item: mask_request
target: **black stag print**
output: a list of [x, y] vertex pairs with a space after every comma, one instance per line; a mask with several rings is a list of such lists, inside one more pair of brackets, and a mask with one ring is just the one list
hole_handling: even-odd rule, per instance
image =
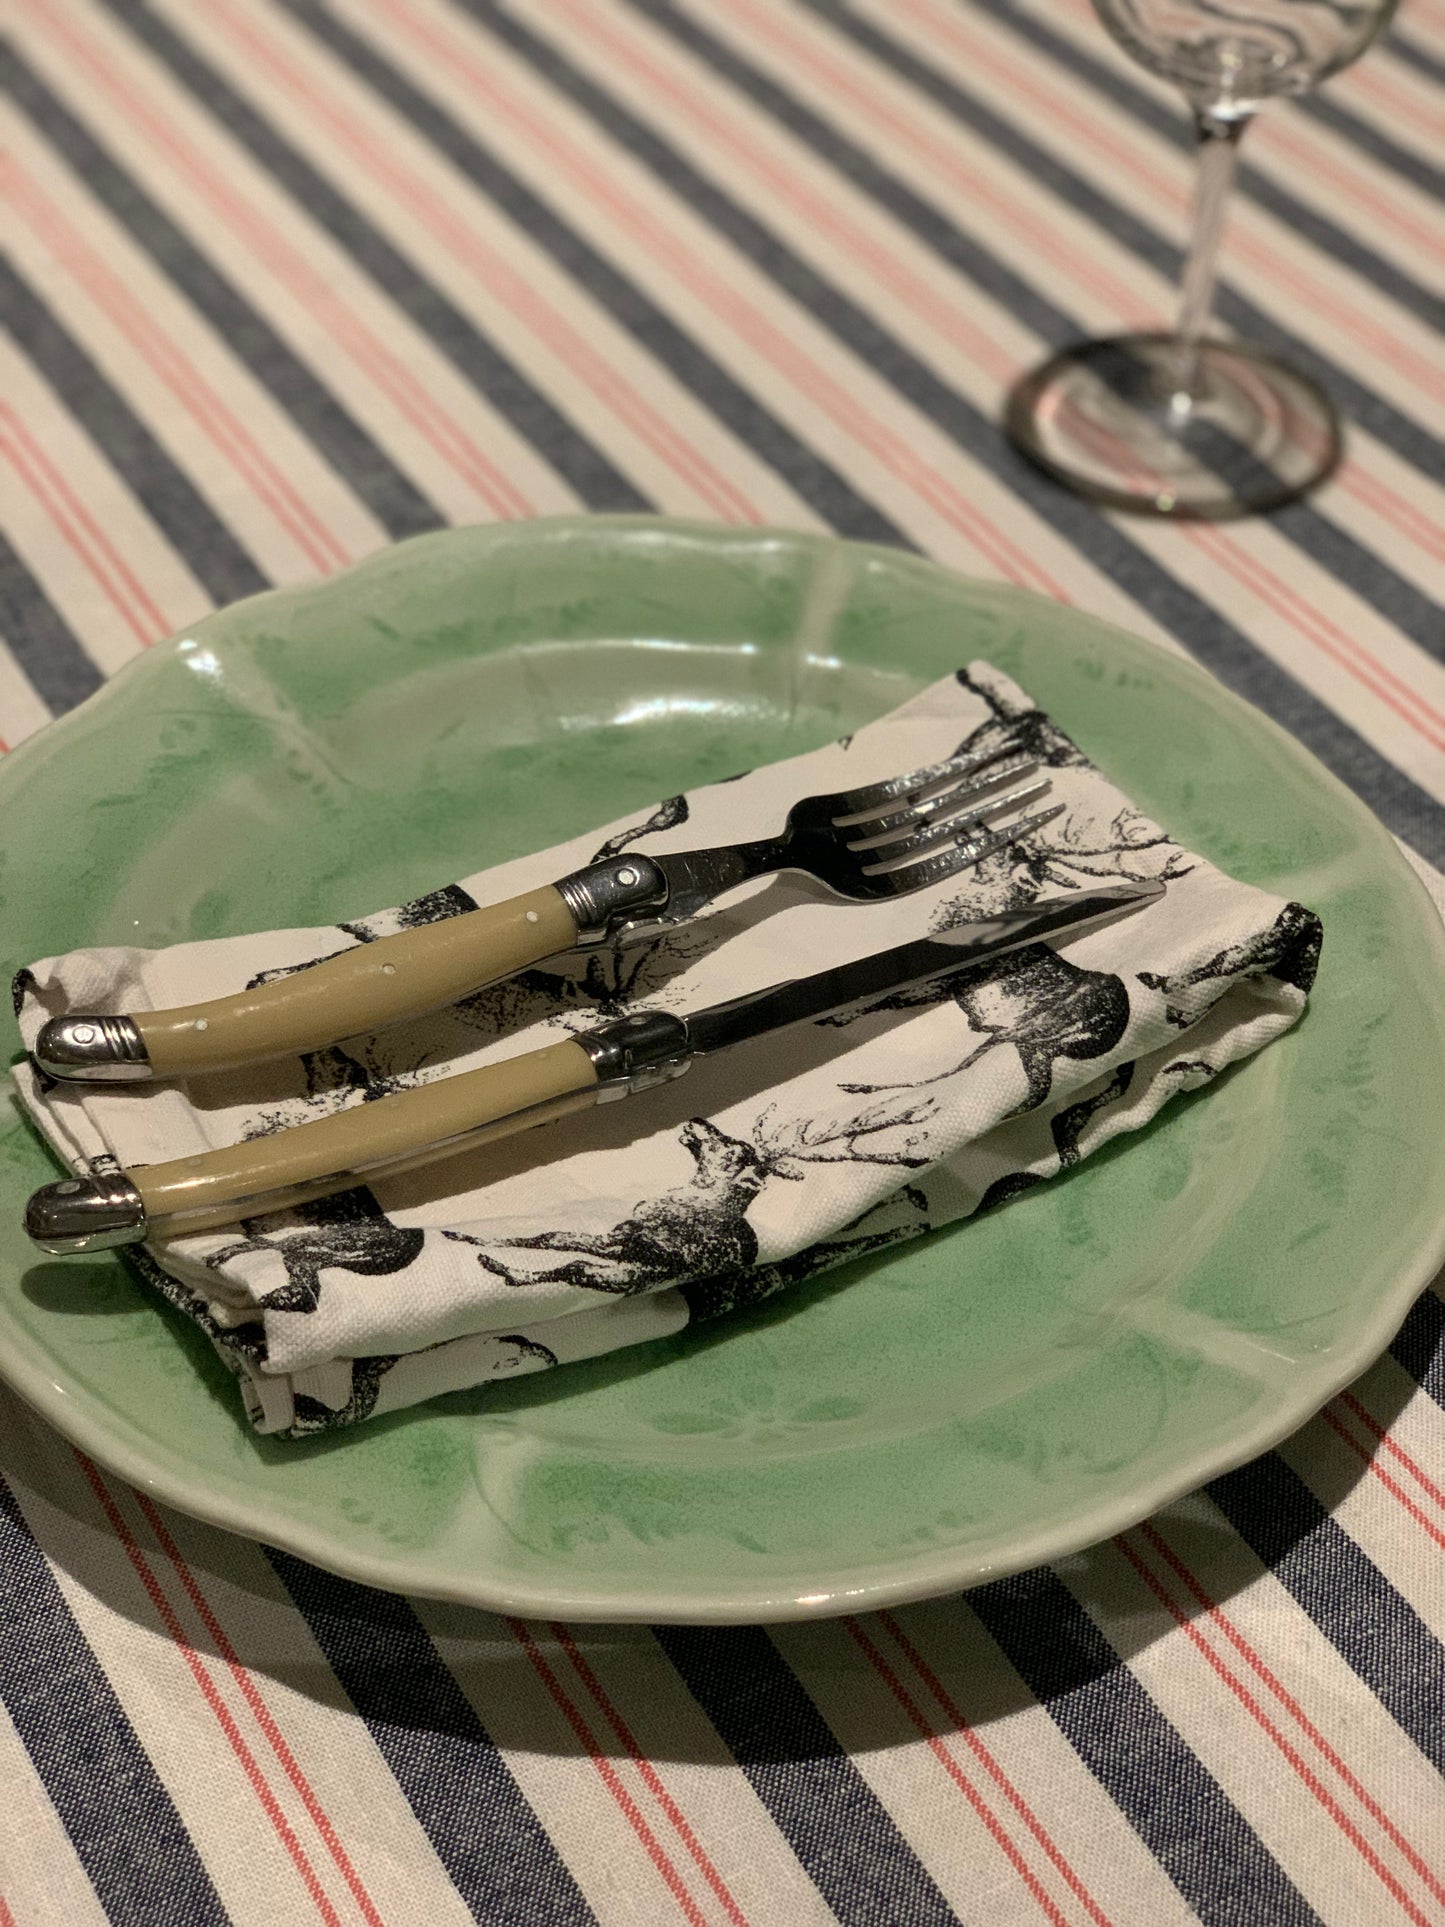
[[[681, 1128], [680, 1140], [696, 1167], [688, 1182], [637, 1204], [632, 1214], [604, 1233], [546, 1231], [510, 1239], [485, 1240], [459, 1232], [444, 1233], [449, 1238], [481, 1247], [478, 1263], [511, 1285], [564, 1284], [623, 1296], [645, 1291], [684, 1277], [749, 1266], [757, 1259], [757, 1237], [745, 1214], [772, 1172], [757, 1149], [704, 1119], [692, 1119]], [[493, 1254], [504, 1250], [558, 1253], [564, 1261], [550, 1269], [518, 1273]]]
[[986, 682], [977, 681], [963, 668], [956, 671], [958, 684], [980, 698], [990, 710], [990, 718], [975, 728], [958, 746], [956, 755], [1012, 747], [1026, 751], [1044, 766], [1054, 768], [1094, 768], [1091, 761], [1045, 712], [1029, 701], [1017, 703]]
[[[368, 1418], [375, 1409], [384, 1377], [404, 1354], [363, 1357], [352, 1361], [352, 1389], [345, 1406], [334, 1409], [307, 1394], [296, 1392], [293, 1396], [293, 1421], [288, 1432], [295, 1438], [338, 1429]], [[514, 1373], [526, 1361], [535, 1361], [541, 1367], [555, 1367], [559, 1362], [557, 1355], [547, 1347], [516, 1333], [494, 1337], [490, 1342], [497, 1347], [511, 1347], [511, 1354], [495, 1357], [488, 1381]]]
[[267, 1310], [313, 1313], [319, 1301], [322, 1271], [334, 1268], [365, 1276], [388, 1276], [406, 1269], [418, 1259], [425, 1239], [422, 1230], [398, 1226], [387, 1217], [368, 1188], [363, 1186], [294, 1208], [289, 1217], [306, 1228], [284, 1235], [274, 1235], [275, 1217], [242, 1221], [246, 1236], [207, 1257], [206, 1267], [216, 1272], [241, 1255], [259, 1251], [274, 1251], [282, 1261], [288, 1282], [264, 1294], [259, 1303]]
[[[1129, 1019], [1128, 995], [1122, 980], [1115, 975], [1082, 969], [1043, 944], [1025, 947], [1009, 956], [894, 995], [834, 1021], [849, 1022], [874, 1011], [928, 1007], [952, 998], [984, 1040], [958, 1062], [920, 1082], [929, 1085], [961, 1073], [992, 1049], [1010, 1044], [1019, 1054], [1028, 1084], [1028, 1094], [1012, 1115], [1035, 1108], [1049, 1097], [1055, 1063], [1062, 1059], [1085, 1061], [1107, 1055], [1122, 1039]], [[848, 1084], [840, 1087], [851, 1092], [872, 1092], [901, 1086]]]
[[[1193, 969], [1169, 975], [1150, 972], [1138, 972], [1138, 981], [1166, 997], [1165, 1019], [1178, 1028], [1189, 1028], [1238, 978], [1266, 975], [1308, 994], [1315, 979], [1324, 936], [1318, 916], [1293, 901], [1281, 910], [1271, 927], [1228, 946]], [[1207, 997], [1202, 1009], [1176, 1001], [1182, 993], [1206, 984], [1223, 982], [1224, 989]]]
[[371, 1415], [377, 1403], [382, 1380], [403, 1355], [395, 1354], [357, 1358], [352, 1361], [351, 1393], [345, 1405], [335, 1409], [307, 1394], [296, 1392], [293, 1396], [293, 1418], [288, 1433], [295, 1438], [336, 1429], [362, 1421]]
[[663, 801], [647, 819], [616, 834], [601, 845], [588, 861], [595, 863], [608, 861], [645, 836], [665, 832], [686, 823], [689, 817], [689, 804], [685, 794], [679, 794]]
[[476, 910], [479, 905], [461, 885], [451, 883], [394, 909], [352, 922], [343, 922], [338, 927], [362, 942], [376, 941], [385, 936], [435, 923]]
[[975, 1210], [974, 1216], [1007, 1202], [1046, 1181], [1045, 1174], [1026, 1171], [1008, 1173], [996, 1180], [988, 1187]]
[[1028, 1093], [1019, 1110], [1033, 1109], [1046, 1100], [1051, 1090], [1054, 1064], [1061, 1059], [1085, 1061], [1107, 1055], [1123, 1037], [1130, 1015], [1126, 988], [1118, 976], [1080, 968], [1042, 944], [1021, 950], [955, 991], [955, 999], [975, 1030], [986, 1032], [986, 1041], [956, 1068], [960, 1070], [991, 1048], [1008, 1043], [1018, 1051], [1028, 1083]]
[[[691, 1119], [680, 1130], [678, 1138], [696, 1167], [688, 1182], [638, 1204], [630, 1215], [603, 1234], [551, 1230], [513, 1238], [486, 1239], [450, 1230], [443, 1236], [478, 1247], [481, 1266], [511, 1285], [563, 1284], [618, 1294], [642, 1292], [684, 1280], [741, 1273], [756, 1264], [759, 1241], [746, 1213], [769, 1179], [798, 1180], [804, 1165], [848, 1162], [917, 1169], [929, 1160], [919, 1152], [918, 1128], [933, 1111], [932, 1100], [912, 1100], [902, 1105], [877, 1104], [846, 1120], [793, 1119], [776, 1124], [772, 1105], [757, 1119], [753, 1143], [731, 1135], [706, 1119]], [[557, 1253], [564, 1262], [540, 1271], [521, 1269], [498, 1254], [508, 1251]]]
[[[399, 1068], [389, 1053], [383, 1062], [380, 1045], [364, 1040], [351, 1049], [336, 1045], [301, 1054], [300, 1061], [305, 1083], [305, 1093], [285, 1098], [275, 1105], [259, 1109], [249, 1121], [243, 1136], [253, 1139], [276, 1134], [311, 1116], [326, 1115], [344, 1106], [353, 1093], [365, 1104], [415, 1086], [428, 1052], [414, 1052], [415, 1061]], [[390, 1048], [395, 1049], [395, 1038], [387, 1040]]]
[[[1061, 1109], [1050, 1121], [1050, 1131], [1058, 1161], [1058, 1171], [1078, 1165], [1084, 1155], [1080, 1143], [1085, 1127], [1098, 1112], [1128, 1095], [1136, 1067], [1134, 1061], [1120, 1064], [1106, 1083], [1098, 1090]], [[975, 1210], [975, 1215], [1007, 1201], [1045, 1181], [1045, 1174], [1027, 1171], [1006, 1174], [988, 1187]]]
[[17, 1020], [20, 1018], [26, 997], [38, 991], [38, 983], [32, 971], [27, 967], [16, 971], [11, 982], [11, 994], [14, 1013]]
[[1059, 1110], [1052, 1119], [1050, 1127], [1061, 1170], [1077, 1165], [1081, 1160], [1080, 1142], [1084, 1129], [1097, 1112], [1120, 1100], [1128, 1093], [1136, 1069], [1133, 1061], [1118, 1065], [1111, 1077], [1102, 1088]]
[[[1157, 878], [1168, 881], [1184, 875], [1193, 867], [1173, 840], [1132, 806], [1125, 805], [1102, 830], [1094, 820], [1079, 821], [1067, 814], [1047, 827], [1032, 842], [1007, 844], [969, 871], [957, 892], [938, 906], [931, 921], [933, 929], [943, 929], [1005, 909], [1027, 907], [1048, 889], [1078, 889], [1081, 878], [1143, 881]], [[1095, 769], [1092, 762], [1046, 713], [1030, 703], [1019, 703], [960, 669], [956, 680], [987, 703], [991, 716], [960, 742], [955, 754], [1008, 750], [1026, 752], [1045, 769]]]
[[[917, 1185], [907, 1185], [839, 1230], [837, 1234], [783, 1260], [760, 1266], [735, 1270], [684, 1282], [680, 1288], [692, 1321], [711, 1319], [751, 1307], [771, 1296], [849, 1260], [871, 1255], [930, 1229], [928, 1200]], [[894, 1223], [880, 1222], [890, 1215], [902, 1213]]]

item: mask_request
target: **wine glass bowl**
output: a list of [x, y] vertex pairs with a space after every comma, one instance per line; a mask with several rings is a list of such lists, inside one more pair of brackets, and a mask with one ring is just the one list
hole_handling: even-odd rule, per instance
[[1180, 87], [1196, 110], [1224, 120], [1247, 117], [1274, 96], [1304, 94], [1359, 57], [1384, 24], [1389, 8], [1371, 4], [1334, 4], [1329, 0], [1211, 0], [1207, 6], [1187, 0], [1093, 0], [1094, 9], [1117, 42], [1143, 67]]
[[1200, 152], [1193, 226], [1174, 331], [1113, 337], [1069, 347], [1018, 381], [1007, 399], [1003, 425], [1019, 450], [1055, 479], [1105, 506], [1163, 515], [1221, 520], [1280, 507], [1314, 487], [1332, 471], [1342, 451], [1338, 419], [1328, 396], [1310, 377], [1254, 345], [1207, 337], [1223, 223], [1243, 130], [1267, 99], [1305, 92], [1361, 55], [1392, 14], [1396, 0], [1093, 0], [1094, 9], [1115, 39], [1140, 65], [1181, 88], [1193, 112]]

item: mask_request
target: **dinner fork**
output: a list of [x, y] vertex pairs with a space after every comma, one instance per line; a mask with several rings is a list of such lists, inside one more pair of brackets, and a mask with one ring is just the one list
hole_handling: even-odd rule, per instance
[[1047, 775], [1006, 790], [1003, 786], [1038, 771], [1037, 759], [1004, 737], [994, 745], [863, 787], [799, 799], [778, 834], [749, 842], [689, 852], [620, 853], [499, 904], [485, 906], [354, 946], [287, 975], [210, 1002], [131, 1014], [65, 1013], [42, 1026], [32, 1055], [41, 1073], [62, 1081], [121, 1082], [202, 1075], [320, 1048], [426, 1014], [566, 950], [647, 938], [688, 920], [718, 896], [781, 871], [802, 871], [845, 900], [872, 901], [908, 894], [942, 881], [1026, 836], [1061, 812], [1061, 804], [1018, 816], [1050, 787]]

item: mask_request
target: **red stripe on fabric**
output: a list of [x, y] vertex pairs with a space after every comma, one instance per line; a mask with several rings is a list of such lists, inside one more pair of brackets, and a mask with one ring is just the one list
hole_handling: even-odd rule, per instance
[[1445, 1490], [1433, 1482], [1415, 1460], [1368, 1411], [1353, 1393], [1347, 1391], [1339, 1395], [1339, 1399], [1384, 1446], [1389, 1453], [1400, 1461], [1435, 1502], [1445, 1509]]
[[1364, 469], [1356, 458], [1348, 457], [1335, 474], [1334, 482], [1379, 514], [1390, 525], [1434, 558], [1445, 560], [1445, 526], [1432, 519], [1379, 477]]
[[654, 257], [707, 301], [713, 313], [728, 320], [737, 333], [958, 531], [1010, 581], [1036, 586], [1064, 603], [1072, 599], [1022, 548], [978, 511], [942, 473], [914, 453], [905, 438], [868, 413], [854, 395], [736, 291], [727, 278], [709, 269], [680, 239], [557, 130], [494, 82], [486, 66], [395, 0], [378, 0], [379, 9], [433, 56], [454, 63], [494, 110], [540, 145], [552, 165], [564, 167], [581, 192], [612, 212], [636, 241], [645, 241]]
[[689, 1824], [662, 1782], [652, 1762], [644, 1756], [632, 1732], [613, 1703], [568, 1629], [559, 1622], [553, 1622], [550, 1629], [566, 1653], [579, 1677], [637, 1767], [645, 1784], [656, 1799], [736, 1927], [746, 1927], [746, 1918]]
[[[1209, 1645], [1185, 1608], [1181, 1607], [1135, 1549], [1120, 1535], [1113, 1542], [1229, 1690], [1260, 1727], [1344, 1837], [1417, 1927], [1436, 1927], [1420, 1909], [1316, 1773], [1220, 1655]], [[1208, 1617], [1229, 1635], [1231, 1631], [1217, 1607], [1208, 1609]], [[1162, 1548], [1151, 1527], [1139, 1530]], [[1321, 1750], [1328, 1755], [1330, 1750], [1320, 1741]], [[1346, 1774], [1348, 1785], [1354, 1779]]]
[[347, 111], [329, 102], [243, 17], [238, 18], [226, 0], [213, 0], [213, 17], [350, 151], [361, 165], [386, 184], [409, 206], [460, 262], [479, 275], [491, 294], [505, 302], [661, 460], [725, 521], [757, 525], [765, 518], [738, 488], [591, 346], [468, 222], [452, 214], [423, 181], [405, 171]]
[[1153, 1526], [1147, 1523], [1138, 1528], [1141, 1536], [1156, 1550], [1227, 1637], [1241, 1657], [1289, 1713], [1439, 1901], [1445, 1902], [1445, 1884], [1411, 1845], [1257, 1651]]
[[71, 272], [176, 397], [321, 574], [345, 565], [351, 558], [186, 355], [151, 318], [126, 287], [13, 156], [0, 155], [0, 177], [43, 243]]
[[1412, 123], [1432, 141], [1438, 142], [1441, 131], [1439, 120], [1430, 119], [1417, 100], [1408, 90], [1398, 85], [1377, 65], [1352, 70], [1350, 77], [1350, 91], [1384, 109], [1392, 120]]
[[325, 1893], [303, 1847], [297, 1839], [203, 1661], [185, 1637], [183, 1628], [144, 1554], [107, 1489], [97, 1468], [83, 1452], [71, 1448], [117, 1539], [123, 1547], [164, 1628], [184, 1660], [231, 1747], [261, 1805], [328, 1927], [341, 1927], [340, 1919]]
[[[1253, 136], [1255, 158], [1269, 162], [1273, 156], [1268, 150], [1275, 149], [1293, 163], [1300, 173], [1314, 175], [1329, 182], [1331, 188], [1356, 201], [1373, 220], [1397, 229], [1404, 237], [1426, 251], [1426, 259], [1439, 249], [1439, 231], [1411, 218], [1408, 213], [1393, 202], [1388, 194], [1375, 192], [1368, 178], [1356, 169], [1340, 163], [1319, 139], [1299, 138], [1304, 124], [1293, 125], [1282, 115], [1270, 114], [1261, 121], [1259, 133]], [[1260, 156], [1260, 145], [1266, 145], [1266, 155]]]
[[29, 19], [59, 38], [95, 81], [183, 172], [319, 321], [334, 340], [345, 346], [374, 384], [462, 480], [466, 482], [501, 520], [533, 515], [534, 508], [374, 332], [334, 295], [326, 282], [260, 211], [249, 205], [206, 160], [200, 148], [184, 140], [175, 126], [153, 110], [86, 41], [73, 20], [29, 7]]
[[624, 41], [610, 15], [553, 0], [553, 13], [565, 11], [572, 25], [593, 37], [629, 71], [646, 76], [653, 90], [683, 109], [683, 125], [701, 125], [781, 197], [798, 209], [819, 231], [836, 235], [861, 259], [883, 275], [891, 296], [906, 289], [916, 312], [922, 312], [953, 341], [967, 344], [974, 362], [999, 381], [1007, 380], [1013, 371], [1013, 361], [996, 340], [964, 309], [940, 296], [868, 232], [847, 218], [835, 200], [811, 188], [801, 173], [773, 160], [762, 148], [753, 146], [736, 125], [710, 108], [703, 93], [686, 86], [646, 52], [635, 30]]
[[625, 1817], [692, 1927], [707, 1927], [706, 1919], [686, 1887], [671, 1858], [656, 1837], [584, 1718], [557, 1678], [524, 1621], [509, 1618], [507, 1624]]
[[145, 1494], [133, 1488], [135, 1500], [171, 1564], [198, 1615], [289, 1780], [297, 1792], [335, 1864], [370, 1927], [383, 1927], [382, 1920], [331, 1822], [262, 1697], [253, 1676], [239, 1658], [152, 1500]]
[[1098, 1927], [1111, 1927], [1107, 1916], [1003, 1769], [993, 1752], [986, 1746], [890, 1610], [884, 1610], [875, 1615], [889, 1632], [943, 1712], [954, 1721], [956, 1731], [975, 1755]]
[[1065, 1917], [1028, 1864], [1006, 1829], [941, 1740], [859, 1621], [850, 1616], [841, 1622], [877, 1672], [917, 1732], [961, 1792], [1053, 1927], [1069, 1927]]
[[17, 1927], [15, 1917], [4, 1897], [0, 1895], [0, 1927]]
[[76, 527], [46, 488], [43, 477], [37, 475], [12, 437], [0, 425], [0, 452], [8, 461], [22, 484], [45, 511], [59, 533], [105, 593], [142, 647], [148, 647], [155, 639], [141, 622], [103, 566], [86, 545]]
[[168, 633], [171, 627], [154, 600], [39, 441], [33, 436], [23, 418], [7, 403], [0, 401], [0, 414], [25, 453], [105, 560], [106, 568], [113, 569], [127, 595], [133, 596], [146, 625], [141, 629], [131, 620], [133, 630], [146, 647]]
[[[1216, 530], [1196, 524], [1189, 531], [1195, 542], [1223, 562], [1234, 576], [1268, 606], [1286, 618], [1324, 654], [1336, 662], [1435, 748], [1445, 750], [1445, 715], [1418, 696], [1417, 692], [1275, 575], [1273, 571], [1239, 547], [1228, 549]], [[1412, 714], [1404, 702], [1414, 700], [1421, 715]]]
[[[1415, 380], [1425, 394], [1445, 395], [1445, 384], [1436, 365], [1417, 355], [1377, 323], [1359, 313], [1284, 259], [1276, 250], [1244, 231], [1231, 235], [1230, 245], [1238, 254], [1267, 270], [1317, 312], [1330, 316], [1361, 343], [1371, 345], [1391, 366], [1413, 365]], [[1066, 101], [1041, 94], [1027, 68], [995, 53], [960, 28], [956, 19], [935, 10], [924, 0], [894, 0], [926, 31], [953, 44], [976, 69], [991, 73], [1012, 91], [1033, 102], [1041, 113], [1068, 126], [1082, 139], [1090, 118], [1070, 111]]]
[[1078, 279], [1122, 316], [1135, 312], [1143, 297], [1074, 244], [1066, 227], [1058, 220], [1042, 219], [1015, 201], [912, 118], [877, 97], [818, 45], [785, 26], [775, 13], [751, 0], [733, 0], [733, 8], [762, 39], [769, 40], [802, 69], [818, 76], [831, 91], [862, 110], [957, 181], [965, 182], [970, 197], [1007, 218], [1009, 225], [1032, 241], [1043, 259], [1065, 261]]
[[1370, 1472], [1384, 1487], [1404, 1510], [1437, 1545], [1445, 1550], [1445, 1535], [1394, 1478], [1381, 1467], [1372, 1451], [1353, 1436], [1334, 1413], [1326, 1408], [1318, 1416], [1355, 1452]]

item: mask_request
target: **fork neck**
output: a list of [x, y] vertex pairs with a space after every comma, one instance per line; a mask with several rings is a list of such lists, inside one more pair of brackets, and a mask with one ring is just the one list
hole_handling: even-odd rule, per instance
[[749, 881], [790, 867], [797, 860], [793, 837], [789, 833], [711, 850], [660, 855], [654, 860], [666, 881], [666, 915], [669, 921], [690, 918], [711, 901]]

